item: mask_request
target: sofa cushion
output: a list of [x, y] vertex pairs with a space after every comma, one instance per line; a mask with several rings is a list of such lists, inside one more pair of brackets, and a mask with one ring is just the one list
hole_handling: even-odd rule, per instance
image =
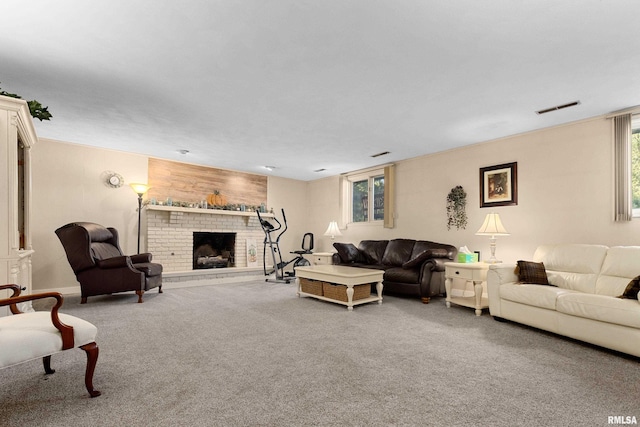
[[372, 264], [381, 264], [384, 255], [388, 240], [362, 240], [359, 245], [358, 248], [365, 258], [365, 262]]
[[414, 256], [408, 261], [401, 265], [406, 269], [414, 268], [419, 266], [427, 260], [433, 258], [447, 258], [449, 252], [445, 249], [426, 249], [415, 256]]
[[528, 261], [518, 260], [515, 272], [518, 277], [518, 282], [521, 283], [545, 285], [549, 285], [545, 268], [544, 263], [540, 262], [540, 263]]
[[511, 283], [502, 285], [499, 289], [500, 297], [503, 299], [523, 304], [552, 310], [556, 310], [556, 301], [559, 295], [576, 292], [568, 290], [549, 286], [542, 286], [530, 284], [523, 284]]
[[417, 269], [407, 269], [400, 267], [392, 267], [385, 270], [384, 278], [384, 282], [411, 283], [418, 283], [420, 271]]
[[562, 288], [589, 293], [595, 293], [597, 279], [603, 264], [608, 248], [607, 246], [582, 244], [559, 244], [557, 245], [547, 245], [539, 246], [534, 254], [533, 261], [538, 262], [543, 262], [545, 266], [549, 283]]
[[639, 299], [640, 285], [640, 276], [637, 276], [629, 282], [622, 295], [619, 296], [619, 298], [628, 299]]
[[620, 296], [624, 291], [632, 279], [640, 274], [640, 247], [626, 246], [628, 247], [612, 247], [608, 249], [606, 257], [603, 263], [601, 272], [596, 283], [596, 288], [595, 293], [601, 295], [615, 296]]
[[382, 260], [382, 264], [396, 266], [400, 266], [410, 260], [414, 245], [415, 245], [415, 240], [409, 239], [395, 239], [388, 242]]
[[632, 300], [613, 298], [609, 296], [581, 293], [569, 293], [558, 296], [557, 311], [563, 313], [584, 318], [636, 328], [640, 328], [640, 305], [636, 302]]
[[362, 262], [364, 259], [360, 252], [356, 246], [350, 243], [337, 243], [332, 244], [337, 251], [342, 263], [349, 263]]

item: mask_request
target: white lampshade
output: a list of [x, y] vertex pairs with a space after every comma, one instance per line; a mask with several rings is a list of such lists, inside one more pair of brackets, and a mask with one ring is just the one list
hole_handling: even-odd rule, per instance
[[340, 236], [342, 235], [339, 229], [338, 225], [336, 221], [331, 221], [327, 229], [324, 234], [326, 236], [331, 236], [331, 240], [335, 238], [335, 236]]
[[491, 255], [490, 259], [485, 262], [489, 263], [497, 263], [501, 262], [495, 257], [496, 245], [496, 236], [508, 236], [509, 234], [503, 225], [498, 214], [496, 213], [488, 213], [483, 224], [476, 233], [476, 235], [486, 235], [490, 236], [490, 247]]
[[510, 235], [504, 227], [498, 213], [489, 213], [485, 218], [484, 222], [480, 228], [476, 233], [476, 235], [506, 236]]

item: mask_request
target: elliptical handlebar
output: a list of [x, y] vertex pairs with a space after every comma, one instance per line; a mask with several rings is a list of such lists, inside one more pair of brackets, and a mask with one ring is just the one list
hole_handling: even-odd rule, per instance
[[[278, 235], [276, 240], [279, 242], [280, 237], [285, 233], [288, 227], [286, 218], [285, 213], [283, 208], [282, 207], [281, 211], [283, 219], [284, 224], [284, 228]], [[275, 230], [279, 230], [281, 227], [280, 221], [279, 223], [277, 219], [274, 215], [274, 221], [275, 219], [278, 223], [280, 227], [277, 229]]]

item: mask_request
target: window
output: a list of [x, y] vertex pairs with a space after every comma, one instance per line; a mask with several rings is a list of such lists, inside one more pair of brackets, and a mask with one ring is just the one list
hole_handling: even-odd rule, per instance
[[388, 228], [393, 228], [395, 221], [394, 207], [395, 201], [394, 195], [395, 179], [395, 166], [391, 164], [377, 168], [346, 175], [342, 177], [341, 186], [341, 212], [343, 224], [376, 224]]
[[633, 217], [640, 217], [640, 114], [632, 115], [631, 126], [632, 130], [631, 141], [631, 175], [632, 201]]
[[376, 175], [376, 176], [358, 177], [351, 181], [351, 222], [357, 223], [362, 222], [369, 222], [370, 218], [374, 221], [380, 221], [384, 220], [384, 175]]

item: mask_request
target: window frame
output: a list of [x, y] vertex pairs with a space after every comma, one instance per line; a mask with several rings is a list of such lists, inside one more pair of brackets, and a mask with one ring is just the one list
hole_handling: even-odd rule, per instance
[[[375, 219], [375, 202], [368, 203], [367, 221], [354, 221], [353, 196], [353, 187], [354, 183], [367, 180], [367, 197], [371, 200], [373, 200], [372, 196], [374, 193], [374, 180], [381, 178], [384, 180], [385, 178], [384, 168], [380, 168], [364, 172], [351, 174], [346, 176], [346, 182], [348, 183], [346, 195], [347, 217], [347, 224], [356, 226], [367, 225], [382, 225], [384, 222], [384, 216], [380, 219]], [[383, 201], [383, 213], [387, 208], [385, 201]]]

